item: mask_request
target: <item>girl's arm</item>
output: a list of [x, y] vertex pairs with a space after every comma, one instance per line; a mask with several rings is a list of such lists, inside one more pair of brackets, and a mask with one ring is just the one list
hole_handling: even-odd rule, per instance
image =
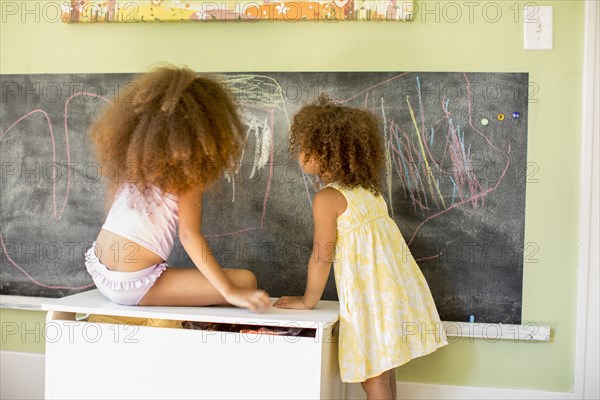
[[337, 217], [345, 211], [347, 203], [343, 195], [335, 189], [329, 187], [322, 190], [315, 196], [313, 204], [314, 230], [314, 237], [312, 254], [308, 266], [308, 272], [307, 285], [304, 296], [282, 296], [274, 305], [275, 307], [284, 308], [311, 309], [319, 302], [327, 281], [335, 255], [335, 251], [337, 223]]
[[243, 289], [235, 286], [226, 275], [212, 254], [205, 238], [201, 233], [202, 213], [202, 190], [193, 190], [180, 196], [178, 205], [179, 213], [179, 238], [182, 245], [196, 266], [212, 285], [218, 290], [228, 303], [236, 306], [248, 308], [254, 311], [261, 311], [269, 308], [270, 300], [266, 292], [259, 290]]

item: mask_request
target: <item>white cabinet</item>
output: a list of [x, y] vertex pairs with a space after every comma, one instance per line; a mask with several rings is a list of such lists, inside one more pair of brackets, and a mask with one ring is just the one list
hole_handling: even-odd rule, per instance
[[[96, 290], [46, 302], [41, 308], [49, 311], [45, 330], [46, 344], [46, 399], [87, 398], [205, 398], [210, 399], [221, 398], [288, 399], [344, 398], [344, 387], [340, 379], [337, 352], [337, 327], [339, 304], [333, 301], [321, 301], [315, 309], [306, 311], [273, 309], [266, 313], [258, 314], [235, 307], [130, 307], [111, 303]], [[76, 314], [95, 314], [228, 324], [229, 328], [244, 325], [291, 327], [303, 328], [304, 337], [264, 334], [152, 327], [117, 324], [94, 323], [76, 319]]]

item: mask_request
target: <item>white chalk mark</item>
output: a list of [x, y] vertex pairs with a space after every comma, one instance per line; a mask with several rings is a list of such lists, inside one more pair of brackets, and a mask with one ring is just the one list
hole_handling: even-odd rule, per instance
[[249, 123], [248, 136], [252, 135], [255, 141], [253, 161], [252, 169], [249, 178], [252, 179], [255, 175], [255, 174], [266, 166], [269, 160], [272, 145], [271, 140], [271, 129], [268, 120], [258, 121], [253, 117], [251, 117]]
[[389, 206], [392, 218], [394, 218], [394, 213], [392, 193], [392, 163], [391, 156], [390, 141], [388, 137], [388, 129], [387, 120], [385, 112], [384, 101], [383, 96], [381, 99], [381, 109], [383, 121], [384, 133], [385, 155], [385, 176], [388, 195]]

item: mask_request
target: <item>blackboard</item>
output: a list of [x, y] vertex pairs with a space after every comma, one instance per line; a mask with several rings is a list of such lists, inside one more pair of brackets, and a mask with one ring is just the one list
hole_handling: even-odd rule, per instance
[[[472, 314], [478, 322], [521, 323], [526, 175], [536, 174], [527, 165], [528, 73], [384, 72], [292, 72], [288, 73], [220, 73], [239, 101], [249, 138], [235, 174], [226, 175], [209, 189], [204, 200], [203, 231], [215, 256], [224, 267], [252, 269], [261, 285], [273, 297], [302, 294], [306, 280], [306, 265], [311, 252], [312, 228], [311, 204], [316, 188], [313, 178], [303, 174], [287, 151], [289, 126], [295, 111], [324, 92], [343, 104], [370, 109], [379, 116], [386, 149], [384, 195], [393, 216], [426, 277], [443, 320], [467, 321]], [[133, 89], [131, 74], [63, 74], [55, 75], [1, 75], [0, 144], [1, 181], [0, 204], [0, 290], [1, 294], [58, 298], [94, 287], [83, 263], [83, 254], [97, 235], [105, 216], [104, 185], [86, 133], [92, 120], [117, 92], [124, 97]], [[173, 266], [192, 267], [191, 262], [178, 242], [168, 262]], [[337, 300], [334, 279], [330, 276], [323, 299]]]

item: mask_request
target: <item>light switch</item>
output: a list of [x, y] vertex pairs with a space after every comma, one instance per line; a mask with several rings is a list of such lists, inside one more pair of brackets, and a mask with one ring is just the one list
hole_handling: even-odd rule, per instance
[[553, 46], [553, 6], [545, 6], [529, 5], [524, 7], [524, 49], [529, 50], [550, 50]]

